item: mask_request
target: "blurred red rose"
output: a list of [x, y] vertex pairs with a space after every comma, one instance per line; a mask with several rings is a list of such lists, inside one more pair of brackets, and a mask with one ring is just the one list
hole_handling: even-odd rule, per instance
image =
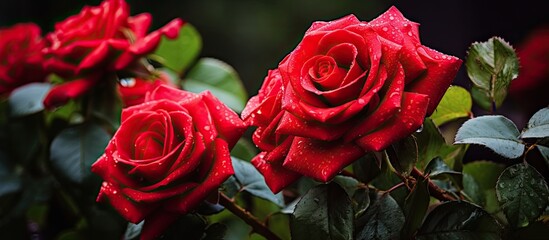
[[145, 99], [146, 94], [154, 89], [161, 84], [166, 84], [175, 87], [170, 81], [167, 75], [163, 73], [160, 73], [159, 77], [153, 80], [144, 79], [138, 78], [131, 78], [123, 79], [119, 82], [118, 87], [118, 91], [122, 100], [124, 107], [127, 107], [143, 103]]
[[44, 42], [41, 37], [41, 31], [39, 27], [32, 23], [21, 23], [8, 28], [4, 28], [0, 29], [0, 95], [8, 94], [17, 87], [32, 82], [44, 82], [47, 72], [42, 68], [43, 57], [42, 50], [44, 46]]
[[524, 110], [528, 111], [527, 116], [531, 116], [536, 111], [549, 105], [549, 98], [545, 95], [549, 89], [549, 25], [533, 31], [530, 35], [524, 42], [517, 47], [517, 52], [520, 62], [520, 70], [518, 78], [512, 81], [510, 87], [510, 95]]
[[258, 127], [254, 136], [254, 141], [262, 151], [252, 162], [264, 174], [267, 182], [273, 191], [277, 192], [290, 183], [289, 178], [276, 176], [281, 173], [294, 180], [302, 174], [320, 181], [328, 181], [345, 167], [362, 156], [367, 151], [380, 151], [396, 141], [408, 136], [421, 126], [425, 116], [432, 113], [455, 76], [461, 64], [461, 60], [441, 53], [426, 47], [420, 43], [417, 24], [406, 19], [396, 8], [392, 7], [378, 18], [368, 23], [359, 21], [352, 15], [330, 22], [314, 22], [300, 43], [279, 65], [280, 77], [269, 76], [258, 95], [249, 101], [241, 117], [250, 124]]
[[169, 38], [176, 38], [183, 23], [181, 19], [175, 19], [163, 27], [151, 33], [146, 34], [152, 20], [150, 13], [145, 13], [130, 17], [128, 4], [123, 0], [106, 0], [96, 7], [85, 6], [79, 14], [72, 16], [55, 25], [55, 30], [47, 36], [48, 46], [45, 50], [47, 59], [44, 64], [47, 69], [66, 79], [72, 79], [61, 86], [54, 87], [44, 102], [46, 107], [51, 107], [63, 104], [70, 99], [80, 96], [96, 84], [103, 76], [103, 72], [121, 71], [129, 68], [143, 56], [154, 51], [158, 45], [163, 35]]
[[145, 103], [124, 109], [122, 113], [122, 124], [106, 148], [105, 153], [92, 166], [92, 171], [102, 177], [104, 181], [97, 200], [107, 200], [126, 220], [136, 223], [145, 220], [141, 235], [142, 239], [151, 239], [163, 232], [169, 224], [180, 216], [192, 210], [211, 194], [217, 194], [217, 189], [233, 172], [230, 155], [230, 150], [241, 136], [247, 127], [237, 115], [209, 92], [196, 94], [169, 87], [165, 85], [160, 85], [145, 97]]

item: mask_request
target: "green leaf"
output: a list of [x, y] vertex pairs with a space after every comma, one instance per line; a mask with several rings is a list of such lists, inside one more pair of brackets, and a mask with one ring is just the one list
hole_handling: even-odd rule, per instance
[[184, 72], [193, 62], [198, 56], [201, 50], [202, 42], [200, 35], [192, 25], [186, 22], [181, 28], [178, 37], [175, 39], [169, 39], [163, 36], [158, 47], [151, 57], [152, 58], [166, 67], [180, 74]]
[[491, 201], [492, 199], [496, 199], [495, 188], [498, 177], [502, 173], [506, 166], [497, 163], [486, 161], [476, 161], [465, 164], [463, 169], [464, 179], [463, 177], [464, 185], [464, 192], [473, 198], [477, 204], [481, 205], [489, 212], [494, 212], [500, 209], [500, 207], [497, 201]]
[[140, 234], [144, 223], [144, 221], [142, 221], [137, 224], [136, 224], [129, 222], [127, 226], [126, 230], [124, 234], [124, 240], [128, 240], [137, 239], [137, 238]]
[[493, 116], [483, 116], [468, 120], [461, 126], [456, 135], [455, 144], [477, 144], [485, 146], [491, 149], [498, 154], [507, 158], [515, 159], [519, 157], [523, 154], [525, 146], [518, 138], [520, 133], [514, 123], [510, 120], [502, 116], [497, 115]]
[[244, 138], [242, 138], [238, 140], [238, 141], [231, 151], [231, 156], [233, 156], [243, 160], [250, 161], [251, 159], [257, 155], [257, 149], [254, 145]]
[[227, 230], [227, 226], [221, 223], [214, 223], [210, 225], [209, 225], [205, 231], [205, 236], [201, 239], [204, 240], [221, 240], [225, 239], [225, 237]]
[[445, 175], [450, 177], [459, 176], [461, 175], [461, 173], [453, 170], [439, 157], [434, 158], [436, 159], [431, 160], [425, 169], [425, 173], [428, 174], [431, 178], [435, 178], [441, 176], [441, 175]]
[[396, 201], [388, 194], [382, 194], [377, 196], [377, 198], [371, 200], [372, 202], [363, 217], [368, 220], [367, 221], [364, 227], [357, 235], [357, 240], [382, 239], [398, 239], [401, 230], [405, 222], [405, 217]]
[[414, 234], [418, 230], [422, 223], [427, 211], [430, 201], [430, 197], [428, 189], [428, 182], [426, 178], [424, 181], [417, 181], [410, 193], [407, 197], [405, 201], [403, 211], [404, 209], [405, 222], [402, 229], [401, 234], [401, 239], [413, 239]]
[[354, 208], [355, 216], [356, 218], [362, 216], [368, 208], [370, 204], [369, 189], [367, 188], [363, 188], [356, 190], [351, 200], [352, 200]]
[[497, 221], [484, 210], [474, 205], [463, 201], [461, 202], [452, 201], [441, 204], [430, 212], [418, 232], [417, 237], [418, 240], [454, 240], [471, 239], [494, 240], [501, 239], [502, 228]]
[[353, 172], [356, 177], [360, 181], [364, 183], [368, 183], [377, 177], [381, 172], [381, 160], [376, 157], [374, 153], [367, 153], [367, 154], [352, 164]]
[[471, 116], [472, 101], [470, 93], [465, 89], [461, 87], [457, 86], [450, 86], [437, 107], [435, 111], [431, 116], [431, 118], [436, 126], [438, 126], [456, 119], [467, 117]]
[[353, 239], [353, 211], [351, 201], [343, 189], [338, 184], [330, 183], [316, 186], [307, 192], [298, 203], [292, 216], [290, 221], [291, 235], [293, 240], [314, 239], [340, 240], [349, 239]]
[[348, 195], [349, 196], [353, 196], [355, 192], [359, 187], [360, 182], [354, 178], [345, 176], [337, 175], [338, 176], [334, 177], [333, 181], [340, 185], [340, 187], [342, 187]]
[[81, 184], [87, 178], [91, 175], [91, 166], [104, 152], [105, 148], [111, 137], [106, 131], [97, 125], [93, 124], [86, 124], [64, 129], [59, 135], [54, 138], [50, 148], [50, 158], [52, 167], [64, 178], [73, 183]]
[[510, 239], [541, 240], [546, 240], [547, 238], [547, 233], [549, 233], [549, 224], [546, 222], [544, 222], [546, 223], [538, 221], [532, 223], [525, 227], [520, 228], [515, 231], [512, 232], [512, 235]]
[[208, 90], [233, 110], [241, 112], [247, 101], [247, 93], [236, 71], [229, 65], [219, 60], [211, 58], [201, 58], [189, 72], [182, 84], [183, 89], [197, 93]]
[[527, 125], [527, 129], [524, 129], [520, 137], [523, 138], [542, 138], [549, 137], [549, 106], [540, 110], [533, 115], [530, 119]]
[[545, 147], [545, 146], [538, 145], [537, 148], [543, 157], [547, 166], [549, 167], [549, 147]]
[[500, 106], [503, 102], [506, 96], [511, 80], [515, 79], [518, 75], [519, 62], [515, 52], [511, 46], [502, 39], [497, 37], [494, 37], [485, 42], [475, 43], [469, 48], [469, 52], [465, 63], [468, 75], [474, 85], [471, 90], [474, 101], [480, 106], [486, 110], [492, 111]]
[[235, 173], [236, 178], [241, 185], [241, 189], [248, 192], [253, 195], [264, 199], [272, 202], [281, 207], [284, 206], [284, 201], [283, 197], [281, 193], [273, 194], [266, 184], [264, 178], [257, 170], [253, 165], [248, 162], [232, 157], [232, 162]]
[[516, 228], [526, 226], [540, 215], [546, 207], [549, 202], [549, 190], [547, 184], [544, 179], [534, 168], [527, 164], [521, 163], [506, 168], [499, 178], [496, 187], [497, 197], [511, 226]]
[[13, 117], [19, 117], [28, 115], [42, 111], [44, 108], [43, 101], [46, 95], [49, 91], [52, 85], [48, 83], [31, 83], [15, 89], [9, 96], [10, 115]]
[[430, 118], [426, 118], [423, 124], [422, 131], [413, 134], [416, 138], [417, 143], [418, 147], [418, 161], [416, 165], [420, 169], [424, 169], [428, 162], [434, 158], [440, 156], [440, 152], [443, 146], [446, 144], [444, 139], [439, 130]]
[[399, 173], [405, 176], [409, 175], [418, 160], [418, 148], [416, 140], [414, 136], [411, 136], [406, 138], [391, 145], [387, 150], [391, 164]]

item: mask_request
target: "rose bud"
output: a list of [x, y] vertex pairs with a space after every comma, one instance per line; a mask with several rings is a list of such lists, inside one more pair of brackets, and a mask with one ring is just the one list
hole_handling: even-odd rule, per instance
[[353, 14], [331, 22], [315, 22], [307, 31], [301, 42], [278, 66], [278, 74], [271, 72], [257, 95], [249, 101], [242, 115], [243, 119], [251, 125], [257, 126], [253, 140], [262, 152], [251, 161], [265, 177], [267, 183], [273, 192], [277, 192], [303, 175], [325, 182], [330, 180], [345, 167], [361, 157], [368, 151], [381, 151], [393, 143], [410, 135], [422, 125], [424, 118], [433, 112], [458, 71], [462, 61], [455, 57], [443, 54], [422, 45], [419, 39], [418, 24], [407, 20], [394, 6], [370, 23], [359, 21]]
[[164, 85], [160, 85], [145, 96], [144, 103], [123, 109], [121, 120], [121, 125], [107, 146], [105, 152], [92, 166], [92, 171], [104, 179], [97, 201], [107, 201], [128, 221], [135, 223], [145, 220], [141, 234], [141, 239], [152, 239], [160, 234], [181, 215], [191, 212], [207, 198], [217, 194], [218, 187], [234, 173], [231, 162], [230, 151], [247, 127], [238, 115], [207, 91], [199, 94], [184, 91]]

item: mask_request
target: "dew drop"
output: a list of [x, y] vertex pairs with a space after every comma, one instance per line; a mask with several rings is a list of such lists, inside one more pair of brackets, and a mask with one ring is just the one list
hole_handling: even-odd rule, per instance
[[505, 184], [503, 182], [499, 184], [499, 187], [503, 189], [504, 187], [505, 189]]
[[392, 16], [391, 15], [389, 19], [391, 20], [394, 20], [394, 17]]
[[210, 126], [204, 126], [204, 130], [209, 131], [210, 130]]
[[415, 131], [419, 133], [423, 131], [423, 124]]
[[359, 100], [358, 98], [358, 103], [362, 105], [366, 104], [365, 103], [365, 100], [361, 98]]
[[117, 191], [115, 190], [112, 191], [113, 194], [117, 194]]
[[413, 36], [412, 32], [408, 32], [408, 34], [407, 32], [408, 36], [412, 37]]
[[387, 27], [383, 27], [382, 30], [386, 32], [388, 31], [388, 28]]
[[136, 80], [133, 78], [124, 78], [120, 79], [120, 85], [124, 87], [134, 87], [136, 84]]
[[103, 187], [107, 187], [108, 185], [108, 183], [104, 181], [102, 184]]

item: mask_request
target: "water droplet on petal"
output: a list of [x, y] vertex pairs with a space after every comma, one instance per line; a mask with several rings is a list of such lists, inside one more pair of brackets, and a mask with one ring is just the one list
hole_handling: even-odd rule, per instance
[[133, 78], [124, 78], [120, 79], [120, 85], [124, 87], [134, 87], [136, 83], [136, 80]]

